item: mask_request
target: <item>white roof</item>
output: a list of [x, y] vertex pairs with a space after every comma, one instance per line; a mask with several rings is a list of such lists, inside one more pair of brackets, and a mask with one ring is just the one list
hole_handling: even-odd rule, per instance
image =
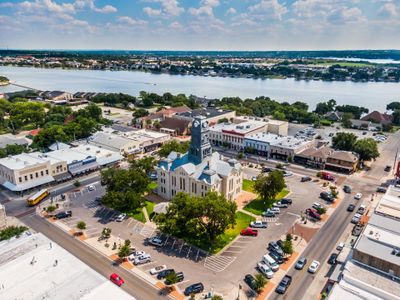
[[74, 148], [69, 148], [71, 149], [64, 149], [47, 152], [46, 155], [53, 158], [66, 161], [68, 165], [76, 161], [81, 161], [85, 159], [90, 155], [74, 150]]
[[43, 159], [32, 156], [26, 153], [21, 153], [23, 154], [16, 155], [9, 157], [7, 157], [0, 159], [0, 164], [4, 166], [9, 169], [16, 170], [25, 169], [23, 168], [31, 167], [36, 165], [45, 164], [47, 161]]
[[283, 139], [284, 139], [284, 137], [274, 134], [266, 132], [259, 132], [246, 137], [244, 141], [249, 140], [257, 142], [267, 143], [269, 144], [276, 143]]
[[210, 131], [218, 132], [227, 131], [228, 131], [240, 134], [246, 134], [250, 133], [255, 130], [265, 127], [267, 124], [266, 122], [254, 120], [249, 120], [237, 124], [233, 123], [221, 123], [210, 127]]
[[122, 154], [121, 156], [119, 152], [112, 151], [92, 145], [88, 144], [82, 144], [75, 148], [72, 148], [76, 151], [78, 151], [85, 154], [89, 156], [95, 156], [97, 161], [100, 165], [105, 165], [122, 160], [123, 159]]
[[272, 144], [270, 145], [278, 146], [282, 148], [295, 149], [307, 144], [314, 142], [309, 140], [294, 137], [292, 136], [288, 136], [281, 139], [275, 141], [277, 142], [270, 143]]
[[[39, 299], [55, 299], [59, 300], [80, 299], [90, 300], [105, 299], [111, 299], [126, 300], [134, 298], [113, 284], [106, 278], [95, 271], [71, 254], [50, 240], [40, 233], [28, 236], [24, 235], [17, 239], [13, 239], [0, 243], [0, 284], [5, 287], [0, 289], [0, 299], [18, 299], [22, 300]], [[55, 260], [59, 261], [55, 266]], [[52, 245], [50, 248], [50, 241]]]
[[66, 160], [60, 160], [59, 158], [48, 156], [47, 153], [35, 152], [31, 153], [29, 153], [30, 156], [47, 161], [49, 161], [51, 165], [59, 163]]
[[400, 219], [400, 188], [397, 187], [392, 185], [388, 188], [386, 193], [385, 194], [381, 199], [375, 209], [376, 212], [385, 215], [394, 217]]

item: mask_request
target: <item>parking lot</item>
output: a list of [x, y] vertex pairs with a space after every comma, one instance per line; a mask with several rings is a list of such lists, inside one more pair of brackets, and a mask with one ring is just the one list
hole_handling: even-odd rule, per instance
[[[183, 289], [187, 286], [196, 282], [203, 282], [206, 291], [212, 288], [220, 292], [228, 294], [241, 283], [243, 287], [248, 288], [242, 281], [245, 273], [254, 274], [257, 263], [267, 251], [266, 247], [269, 241], [278, 239], [289, 231], [302, 212], [311, 206], [313, 202], [317, 201], [321, 190], [320, 183], [310, 182], [301, 183], [298, 174], [286, 178], [287, 184], [292, 193], [288, 197], [293, 200], [293, 204], [285, 209], [281, 209], [281, 215], [270, 218], [260, 218], [268, 222], [268, 228], [259, 230], [258, 238], [239, 236], [225, 249], [219, 255], [211, 256], [206, 252], [188, 244], [181, 240], [170, 236], [160, 234], [153, 224], [144, 224], [132, 218], [128, 218], [121, 222], [116, 222], [115, 219], [119, 212], [100, 205], [95, 199], [105, 193], [104, 188], [98, 183], [93, 184], [94, 188], [90, 191], [86, 186], [69, 193], [70, 202], [67, 208], [73, 211], [73, 217], [61, 221], [70, 227], [76, 227], [77, 222], [82, 220], [86, 222], [88, 237], [99, 236], [104, 227], [112, 228], [112, 234], [121, 240], [130, 239], [133, 247], [151, 254], [152, 261], [137, 267], [146, 272], [158, 265], [165, 265], [169, 268], [174, 268], [177, 272], [182, 271], [185, 275], [185, 280], [177, 285]], [[160, 248], [149, 244], [147, 240], [155, 236], [160, 236], [164, 243]]]

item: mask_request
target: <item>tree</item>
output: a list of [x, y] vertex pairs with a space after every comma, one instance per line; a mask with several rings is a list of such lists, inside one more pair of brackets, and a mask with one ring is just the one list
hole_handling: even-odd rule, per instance
[[177, 283], [179, 280], [179, 278], [175, 272], [172, 272], [168, 274], [165, 278], [165, 282], [167, 285], [171, 285]]
[[159, 155], [162, 157], [166, 157], [173, 151], [177, 152], [182, 153], [182, 154], [187, 152], [189, 148], [190, 144], [189, 142], [185, 142], [181, 143], [175, 140], [171, 140], [163, 144], [160, 150], [159, 151]]
[[270, 200], [274, 199], [279, 192], [286, 187], [285, 181], [284, 179], [283, 172], [279, 170], [275, 170], [271, 172], [266, 176], [260, 174], [254, 184], [254, 189], [260, 196], [262, 200]]
[[282, 251], [287, 254], [291, 255], [293, 252], [293, 245], [291, 240], [286, 239], [283, 243], [282, 247]]
[[149, 115], [149, 114], [148, 110], [147, 110], [143, 108], [139, 108], [135, 110], [132, 114], [132, 115], [134, 118], [138, 118], [143, 117]]
[[257, 293], [261, 293], [263, 289], [267, 282], [267, 280], [264, 276], [263, 274], [259, 273], [258, 272], [255, 276], [255, 290]]
[[378, 145], [376, 141], [374, 139], [370, 138], [365, 138], [357, 141], [354, 146], [354, 151], [359, 154], [359, 156], [360, 160], [364, 161], [365, 160], [369, 160], [377, 158], [380, 154], [379, 155]]
[[119, 258], [123, 260], [124, 259], [129, 255], [129, 252], [130, 250], [128, 245], [124, 244], [119, 250], [117, 255], [118, 255]]
[[352, 118], [353, 120], [354, 116], [352, 113], [344, 113], [342, 116], [342, 124], [344, 128], [351, 128], [352, 125], [351, 120]]
[[393, 120], [393, 124], [400, 125], [400, 109], [395, 109], [393, 113], [392, 114]]
[[317, 207], [316, 210], [320, 216], [321, 215], [322, 215], [326, 213], [327, 209], [324, 207]]
[[219, 295], [216, 295], [212, 296], [211, 300], [223, 300], [223, 297]]
[[131, 168], [141, 170], [147, 174], [154, 170], [155, 164], [156, 166], [156, 161], [154, 157], [150, 156], [148, 156], [141, 159], [129, 160]]
[[391, 111], [399, 110], [400, 108], [400, 102], [392, 102], [390, 103], [386, 106], [387, 111], [388, 110], [393, 110]]
[[83, 221], [79, 221], [76, 226], [77, 228], [81, 230], [85, 230], [86, 228], [86, 223]]
[[338, 149], [336, 150], [352, 151], [357, 140], [357, 136], [355, 134], [346, 132], [338, 132], [332, 139], [332, 144], [333, 148]]
[[340, 106], [336, 106], [336, 111], [338, 111], [348, 113], [352, 113], [354, 117], [354, 118], [359, 119], [363, 113], [368, 113], [369, 111], [367, 108], [363, 107], [356, 106], [352, 105], [344, 105]]
[[24, 226], [9, 226], [1, 230], [0, 231], [0, 241], [7, 240], [15, 236], [16, 237], [18, 238], [22, 233], [28, 230], [28, 228]]
[[103, 228], [101, 235], [102, 238], [106, 239], [110, 238], [112, 230], [111, 228]]
[[314, 112], [320, 115], [324, 115], [332, 110], [330, 109], [328, 104], [325, 102], [321, 102], [316, 105], [316, 108]]

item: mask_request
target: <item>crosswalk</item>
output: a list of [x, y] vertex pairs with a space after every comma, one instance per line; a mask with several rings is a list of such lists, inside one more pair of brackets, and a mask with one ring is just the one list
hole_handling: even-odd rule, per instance
[[211, 256], [206, 258], [204, 262], [204, 267], [211, 270], [215, 272], [221, 272], [227, 268], [236, 258], [237, 257], [227, 256], [218, 255], [216, 256]]

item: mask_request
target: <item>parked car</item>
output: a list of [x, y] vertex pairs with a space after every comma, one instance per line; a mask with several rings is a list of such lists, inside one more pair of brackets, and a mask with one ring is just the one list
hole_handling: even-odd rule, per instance
[[321, 178], [325, 180], [332, 181], [336, 180], [335, 179], [333, 175], [327, 172], [321, 172], [320, 175], [321, 173]]
[[363, 215], [364, 214], [366, 209], [366, 204], [365, 206], [364, 204], [360, 206], [357, 211], [358, 214]]
[[159, 237], [156, 236], [152, 238], [149, 241], [149, 243], [155, 246], [163, 246], [164, 244], [163, 240]]
[[352, 234], [354, 236], [359, 236], [361, 234], [363, 227], [362, 225], [358, 224], [357, 224], [353, 227]]
[[256, 181], [257, 180], [257, 176], [253, 176], [252, 179], [252, 181]]
[[309, 267], [308, 270], [309, 273], [316, 273], [316, 272], [318, 269], [320, 265], [320, 263], [318, 261], [314, 260]]
[[319, 220], [321, 219], [321, 215], [318, 213], [316, 209], [312, 208], [308, 208], [307, 210], [306, 208], [306, 214], [312, 218], [317, 219], [315, 220]]
[[342, 251], [345, 245], [345, 243], [344, 242], [340, 242], [336, 248], [336, 250], [341, 251]]
[[353, 212], [355, 208], [355, 205], [353, 204], [349, 204], [348, 208], [347, 206], [347, 211], [349, 212]]
[[254, 221], [250, 223], [250, 227], [255, 228], [267, 228], [267, 222], [263, 221]]
[[383, 187], [378, 187], [376, 190], [377, 193], [386, 193], [387, 189]]
[[123, 283], [124, 285], [124, 281], [118, 274], [114, 273], [110, 275], [110, 281], [119, 286], [120, 287]]
[[287, 204], [285, 204], [280, 201], [277, 202], [273, 204], [273, 208], [288, 208], [289, 205]]
[[143, 254], [143, 255], [136, 257], [135, 257], [133, 261], [134, 265], [137, 265], [147, 263], [151, 261], [151, 257], [150, 254]]
[[269, 253], [270, 256], [279, 264], [283, 264], [284, 262], [283, 256], [276, 252], [277, 251], [271, 250]]
[[295, 269], [300, 270], [302, 270], [306, 264], [307, 263], [307, 259], [304, 257], [301, 258], [296, 262]]
[[157, 266], [151, 269], [150, 272], [151, 275], [155, 275], [167, 269], [166, 265], [159, 265], [161, 266]]
[[263, 167], [262, 172], [265, 173], [271, 172], [273, 169], [269, 167]]
[[55, 216], [56, 219], [62, 219], [67, 218], [72, 216], [72, 211], [64, 211], [57, 213]]
[[318, 202], [314, 202], [312, 206], [312, 208], [316, 209], [325, 207], [320, 203]]
[[273, 212], [276, 214], [280, 214], [280, 208], [276, 207], [272, 207], [271, 210]]
[[173, 269], [167, 269], [160, 271], [157, 275], [157, 279], [159, 279], [159, 280], [164, 278], [169, 274], [173, 273], [176, 271]]
[[351, 193], [352, 192], [352, 188], [348, 185], [344, 185], [343, 190], [345, 193]]
[[257, 263], [257, 267], [260, 272], [267, 278], [269, 279], [273, 278], [274, 274], [274, 272], [272, 270], [265, 262], [261, 261]]
[[333, 202], [334, 200], [334, 199], [333, 195], [329, 192], [321, 192], [320, 194], [320, 198], [321, 198], [329, 202]]
[[292, 281], [292, 277], [288, 275], [285, 275], [282, 279], [279, 284], [275, 290], [276, 292], [280, 294], [284, 294], [287, 290]]
[[283, 241], [279, 239], [279, 240], [276, 241], [276, 244], [282, 249], [284, 242], [285, 241]]
[[128, 216], [124, 213], [121, 213], [123, 214], [119, 214], [116, 218], [115, 221], [118, 222], [123, 222], [127, 217]]
[[262, 213], [262, 216], [265, 217], [273, 217], [275, 216], [275, 212], [271, 211], [273, 210], [268, 209]]
[[359, 200], [362, 198], [362, 193], [357, 193], [354, 197], [354, 199]]
[[272, 270], [273, 271], [275, 272], [279, 270], [279, 266], [277, 262], [276, 262], [274, 258], [273, 258], [268, 254], [267, 254], [263, 256], [262, 261], [268, 265]]
[[258, 234], [258, 230], [254, 229], [253, 229], [249, 227], [249, 228], [241, 230], [240, 234], [243, 236], [252, 236], [256, 237]]
[[293, 173], [289, 171], [284, 171], [283, 177], [284, 176], [285, 177], [289, 177], [293, 175]]
[[256, 280], [255, 279], [251, 274], [247, 274], [247, 276], [246, 274], [244, 280], [249, 287], [253, 290], [256, 290], [257, 288]]
[[270, 242], [269, 243], [267, 249], [271, 251], [273, 251], [277, 253], [281, 256], [283, 256], [283, 252], [281, 248], [276, 242], [272, 241]]
[[312, 178], [308, 176], [304, 176], [301, 178], [301, 182], [307, 182], [312, 180]]
[[387, 165], [386, 167], [385, 165], [384, 171], [389, 172], [391, 171], [391, 166]]
[[90, 185], [86, 188], [90, 191], [94, 191], [95, 190], [95, 186], [94, 185]]
[[[184, 273], [182, 272], [179, 272], [175, 273], [177, 278], [177, 282], [180, 282], [184, 280]], [[166, 279], [165, 281], [165, 285], [166, 284], [168, 285], [172, 283], [167, 280], [169, 279]]]
[[95, 196], [95, 202], [100, 203], [101, 203], [101, 201], [102, 197], [97, 196], [96, 198]]
[[132, 261], [137, 257], [141, 256], [147, 253], [145, 251], [135, 250], [134, 249], [133, 253], [131, 253], [128, 257], [129, 260]]
[[362, 215], [356, 213], [352, 218], [351, 223], [357, 224], [360, 220], [362, 216]]
[[329, 258], [328, 260], [328, 264], [335, 265], [337, 263], [337, 259], [338, 255], [337, 253], [332, 253]]
[[279, 201], [283, 204], [286, 204], [291, 205], [293, 203], [292, 199], [288, 198], [283, 198]]
[[189, 296], [189, 295], [203, 292], [204, 288], [204, 287], [202, 283], [196, 283], [189, 286], [184, 290], [184, 294], [185, 296]]

